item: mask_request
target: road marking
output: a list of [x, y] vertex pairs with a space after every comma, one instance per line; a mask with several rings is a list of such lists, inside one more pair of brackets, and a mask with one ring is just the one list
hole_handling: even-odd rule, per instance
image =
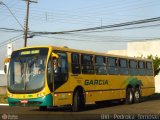
[[9, 104], [0, 104], [0, 106], [9, 106]]

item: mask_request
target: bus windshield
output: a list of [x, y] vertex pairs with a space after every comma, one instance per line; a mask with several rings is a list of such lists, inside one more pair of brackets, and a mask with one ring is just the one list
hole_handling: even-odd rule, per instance
[[49, 49], [44, 48], [42, 49], [28, 49], [20, 51], [13, 52], [11, 58], [10, 64], [9, 73], [8, 87], [10, 91], [23, 93], [28, 92], [34, 91], [34, 92], [39, 90], [43, 88], [44, 84], [45, 69], [47, 56], [48, 50]]

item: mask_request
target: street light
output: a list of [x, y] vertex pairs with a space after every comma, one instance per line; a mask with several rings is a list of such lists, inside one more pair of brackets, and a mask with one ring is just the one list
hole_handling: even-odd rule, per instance
[[10, 9], [4, 2], [0, 1], [0, 5], [4, 5], [9, 11], [14, 18], [23, 30], [24, 30], [24, 28], [16, 17]]

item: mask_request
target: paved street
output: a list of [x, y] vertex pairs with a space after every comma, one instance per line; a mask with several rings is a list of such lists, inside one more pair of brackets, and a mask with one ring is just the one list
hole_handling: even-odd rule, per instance
[[[32, 119], [30, 118], [37, 119], [60, 119], [80, 119], [108, 119], [108, 115], [110, 115], [116, 119], [116, 117], [120, 119], [121, 119], [122, 115], [135, 115], [133, 114], [139, 115], [143, 115], [159, 114], [160, 112], [160, 99], [158, 98], [150, 98], [152, 99], [143, 100], [143, 102], [138, 104], [127, 105], [121, 104], [117, 102], [107, 103], [104, 105], [99, 106], [94, 104], [95, 105], [87, 105], [84, 111], [75, 113], [71, 112], [70, 107], [52, 108], [50, 108], [46, 111], [38, 111], [40, 110], [36, 107], [16, 107], [0, 106], [0, 112], [1, 116], [4, 116], [5, 113], [11, 117], [14, 117], [18, 119]], [[129, 116], [124, 116], [127, 117]]]

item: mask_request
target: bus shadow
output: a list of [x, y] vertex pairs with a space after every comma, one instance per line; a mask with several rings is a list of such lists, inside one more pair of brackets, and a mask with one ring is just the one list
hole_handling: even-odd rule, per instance
[[143, 97], [141, 101], [143, 102], [148, 101], [156, 100], [160, 100], [160, 93], [156, 93], [150, 96], [144, 97]]
[[[124, 103], [117, 101], [104, 101], [106, 102], [102, 102], [98, 104], [89, 104], [85, 105], [85, 108], [81, 111], [79, 112], [83, 112], [93, 110], [104, 108], [112, 107], [117, 106], [124, 105]], [[72, 112], [71, 107], [72, 106], [63, 106], [59, 107], [50, 107], [46, 110], [44, 111], [49, 112]], [[38, 111], [45, 112], [38, 109], [33, 109], [30, 111]]]
[[[125, 105], [125, 102], [117, 101], [103, 101], [105, 102], [101, 102], [97, 104], [87, 104], [82, 112], [93, 110], [112, 107], [118, 106]], [[72, 106], [63, 106], [59, 107], [51, 107], [44, 111], [49, 112], [72, 112], [71, 107]], [[150, 96], [144, 97], [143, 97], [141, 101], [142, 103], [145, 102], [155, 100], [160, 100], [160, 94], [157, 93]], [[41, 111], [38, 109], [32, 109], [32, 111]], [[42, 112], [44, 112], [43, 110]]]
[[99, 104], [94, 104], [86, 105], [85, 109], [83, 110], [86, 111], [87, 111], [99, 109], [112, 107], [124, 105], [124, 102], [116, 101], [104, 101], [106, 102], [97, 103]]

